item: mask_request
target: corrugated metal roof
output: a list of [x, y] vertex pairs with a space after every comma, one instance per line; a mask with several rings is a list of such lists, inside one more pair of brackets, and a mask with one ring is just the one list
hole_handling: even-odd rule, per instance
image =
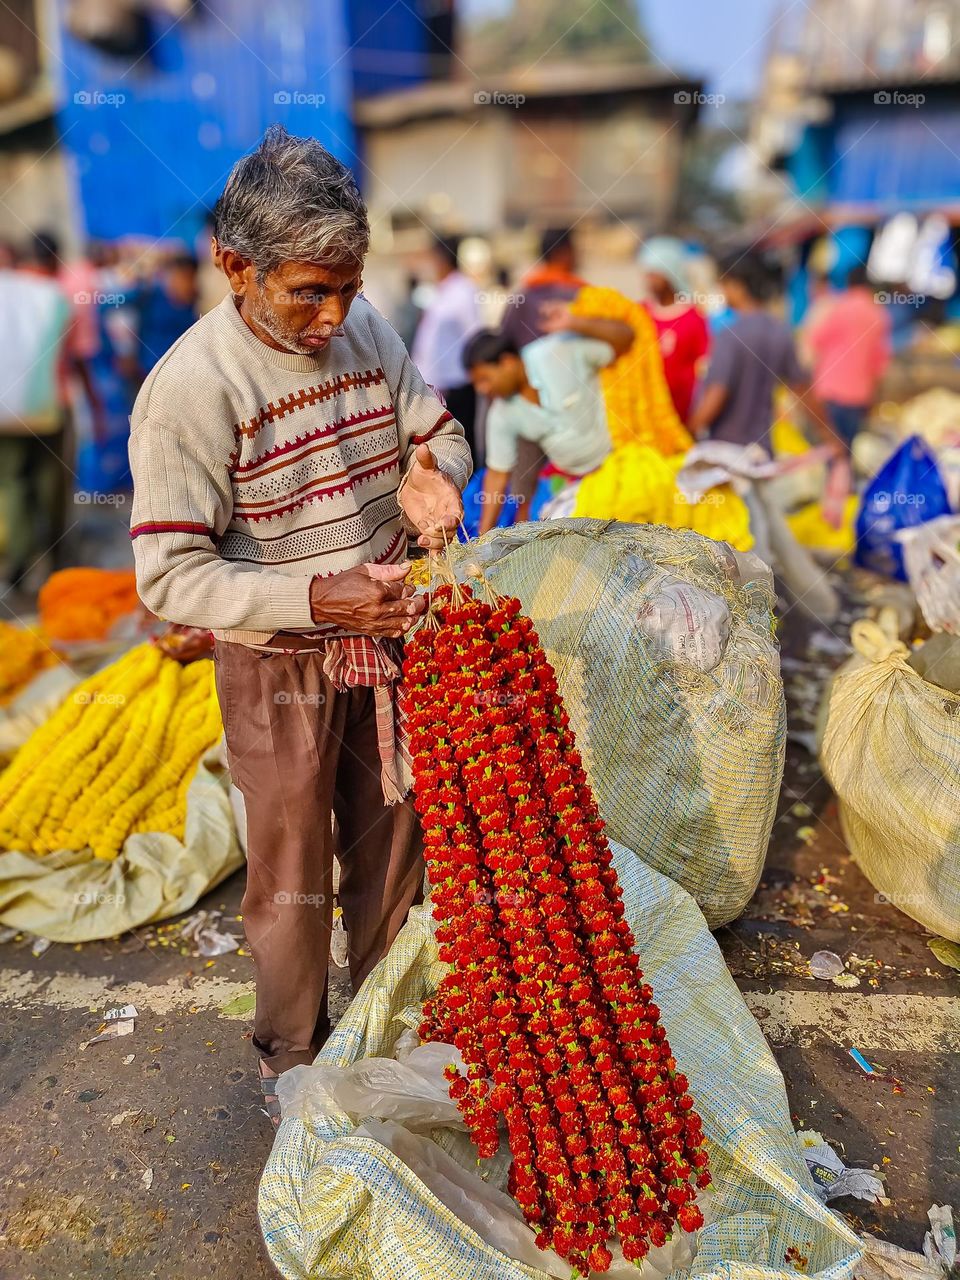
[[60, 65], [63, 76], [59, 119], [64, 145], [72, 154], [89, 236], [109, 239], [128, 234], [193, 239], [235, 160], [254, 145], [268, 124], [279, 120], [295, 133], [311, 135], [349, 163], [355, 159], [355, 137], [350, 118], [351, 84], [350, 45], [342, 0], [267, 0], [262, 5], [243, 0], [206, 0], [181, 19], [155, 18], [152, 47], [138, 59], [112, 57], [64, 34]]

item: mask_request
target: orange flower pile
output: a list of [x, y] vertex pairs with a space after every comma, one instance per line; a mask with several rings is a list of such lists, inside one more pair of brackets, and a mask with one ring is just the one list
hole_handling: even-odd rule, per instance
[[110, 570], [94, 568], [70, 568], [53, 573], [40, 591], [38, 600], [41, 628], [52, 640], [67, 641], [96, 640], [104, 639], [118, 619], [140, 609], [134, 572], [130, 570]]
[[46, 642], [32, 631], [0, 620], [0, 706], [5, 706], [40, 672], [58, 662], [59, 658]]

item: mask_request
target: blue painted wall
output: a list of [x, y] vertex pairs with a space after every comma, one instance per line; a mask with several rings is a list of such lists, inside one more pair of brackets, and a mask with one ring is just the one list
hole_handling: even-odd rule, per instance
[[353, 53], [354, 90], [358, 97], [400, 90], [430, 77], [432, 60], [429, 52], [431, 36], [427, 23], [431, 9], [437, 6], [438, 0], [412, 0], [391, 4], [389, 0], [347, 0], [347, 22]]
[[875, 102], [873, 93], [836, 98], [834, 118], [828, 125], [808, 126], [787, 166], [801, 196], [812, 203], [868, 203], [884, 214], [911, 208], [922, 209], [960, 202], [960, 91], [953, 87], [927, 86], [922, 89], [923, 101], [915, 106], [902, 102]]
[[[269, 123], [280, 121], [293, 132], [312, 135], [349, 164], [356, 161], [357, 141], [350, 117], [353, 94], [413, 83], [426, 76], [427, 30], [404, 3], [378, 17], [387, 6], [369, 0], [202, 0], [181, 21], [154, 18], [149, 52], [140, 58], [111, 56], [71, 37], [61, 26], [59, 124], [77, 186], [84, 232], [90, 237], [110, 239], [130, 234], [193, 241], [236, 159], [252, 147]], [[397, 49], [397, 75], [384, 80], [379, 50]]]

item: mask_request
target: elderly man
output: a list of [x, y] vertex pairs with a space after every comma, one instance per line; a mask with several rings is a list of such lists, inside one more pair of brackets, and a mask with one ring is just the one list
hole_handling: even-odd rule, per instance
[[333, 815], [337, 822], [340, 886], [353, 984], [359, 984], [392, 941], [421, 887], [422, 862], [412, 808], [401, 800], [395, 768], [391, 687], [398, 674], [398, 641], [426, 606], [404, 583], [409, 530], [418, 531], [420, 546], [438, 549], [462, 516], [460, 493], [470, 474], [470, 457], [461, 428], [427, 387], [392, 328], [359, 294], [369, 232], [366, 210], [350, 172], [317, 143], [274, 127], [254, 152], [237, 162], [216, 208], [215, 247], [232, 292], [168, 351], [143, 384], [132, 417], [131, 460], [135, 486], [132, 532], [141, 597], [162, 618], [214, 631], [219, 696], [232, 775], [246, 802], [249, 867], [242, 914], [258, 977], [255, 1037], [268, 1113], [276, 1119], [275, 1074], [312, 1060], [327, 1035], [326, 985], [332, 906]]

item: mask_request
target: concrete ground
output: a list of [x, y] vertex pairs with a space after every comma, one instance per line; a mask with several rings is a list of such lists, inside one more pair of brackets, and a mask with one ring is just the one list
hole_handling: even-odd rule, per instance
[[[0, 945], [0, 1172], [5, 1190], [0, 1216], [0, 1280], [73, 1280], [80, 1277], [195, 1280], [209, 1276], [261, 1280], [274, 1275], [260, 1240], [255, 1209], [256, 1181], [269, 1149], [272, 1131], [259, 1110], [248, 1014], [252, 961], [242, 952], [207, 961], [191, 954], [176, 923], [77, 948], [55, 945], [37, 957], [28, 938]], [[936, 962], [922, 928], [878, 898], [843, 847], [834, 800], [812, 755], [791, 742], [779, 812], [763, 882], [743, 917], [717, 934], [735, 978], [763, 1026], [784, 1074], [796, 1125], [821, 1131], [850, 1166], [876, 1167], [886, 1178], [887, 1204], [874, 1206], [846, 1198], [833, 1204], [853, 1224], [911, 1249], [920, 1248], [931, 1202], [960, 1204], [960, 1001], [960, 974]], [[817, 638], [793, 611], [784, 628], [792, 729], [809, 732], [818, 689], [841, 653], [817, 651]], [[129, 1002], [141, 1010], [134, 1035], [82, 1048], [100, 1026], [104, 1009]], [[837, 952], [861, 983], [845, 990], [808, 976], [807, 959], [821, 948]], [[239, 933], [240, 875], [236, 875], [200, 905], [223, 910], [225, 927]], [[847, 1054], [858, 1048], [878, 1071], [867, 1077]], [[334, 995], [339, 1009], [347, 997], [342, 975]]]

